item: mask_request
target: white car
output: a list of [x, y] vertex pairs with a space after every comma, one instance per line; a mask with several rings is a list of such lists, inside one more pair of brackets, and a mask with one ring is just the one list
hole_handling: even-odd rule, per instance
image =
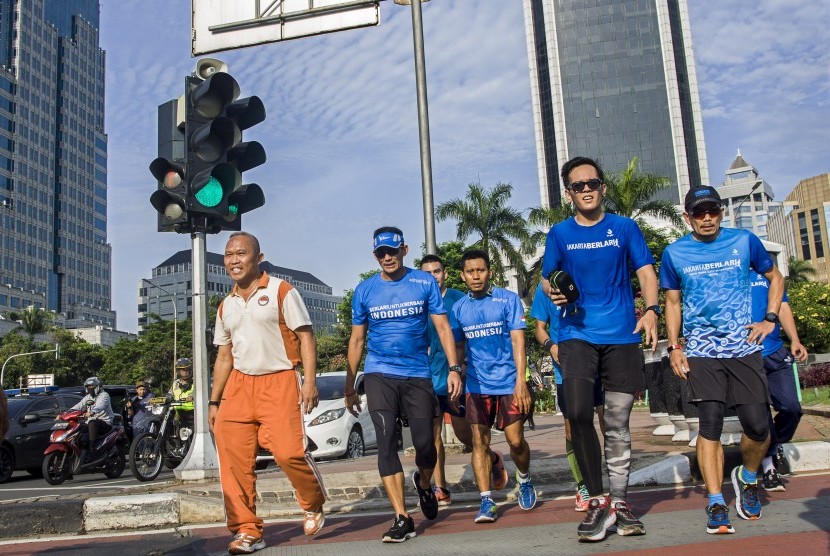
[[361, 457], [367, 448], [374, 448], [378, 442], [368, 409], [363, 384], [364, 375], [359, 371], [355, 383], [355, 390], [359, 394], [361, 409], [357, 418], [346, 410], [344, 399], [345, 370], [318, 374], [316, 380], [319, 396], [319, 405], [309, 414], [304, 416], [306, 434], [316, 447], [311, 453], [315, 459], [342, 457], [352, 458]]

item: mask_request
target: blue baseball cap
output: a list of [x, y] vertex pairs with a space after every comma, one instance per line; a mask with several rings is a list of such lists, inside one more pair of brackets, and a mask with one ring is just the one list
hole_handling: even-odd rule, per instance
[[383, 231], [374, 236], [373, 251], [377, 250], [380, 247], [400, 248], [404, 243], [403, 235], [388, 231]]
[[723, 204], [720, 196], [716, 189], [710, 186], [695, 186], [690, 189], [686, 195], [684, 204], [686, 213], [692, 214], [694, 208], [702, 204], [707, 203], [717, 204], [719, 207]]

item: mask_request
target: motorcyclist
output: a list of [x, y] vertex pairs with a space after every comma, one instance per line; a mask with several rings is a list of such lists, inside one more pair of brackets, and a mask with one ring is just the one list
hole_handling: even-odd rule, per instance
[[147, 403], [151, 400], [153, 395], [148, 386], [143, 380], [136, 383], [136, 395], [129, 400], [127, 411], [131, 421], [132, 433], [134, 437], [148, 430], [150, 424], [152, 420], [152, 415], [147, 407]]
[[[110, 397], [108, 393], [104, 391], [102, 381], [97, 377], [93, 376], [85, 380], [84, 387], [86, 394], [79, 403], [73, 406], [72, 410], [86, 410], [89, 416], [87, 423], [89, 438], [89, 460], [95, 460], [101, 455], [97, 453], [97, 440], [111, 430], [114, 418]], [[82, 462], [86, 453], [86, 448], [80, 457]]]
[[178, 377], [172, 386], [169, 393], [173, 396], [173, 400], [178, 401], [183, 401], [182, 405], [175, 410], [175, 419], [179, 421], [182, 425], [192, 427], [193, 423], [194, 403], [193, 399], [194, 393], [194, 386], [192, 378], [192, 364], [190, 358], [181, 358], [176, 361], [175, 368]]

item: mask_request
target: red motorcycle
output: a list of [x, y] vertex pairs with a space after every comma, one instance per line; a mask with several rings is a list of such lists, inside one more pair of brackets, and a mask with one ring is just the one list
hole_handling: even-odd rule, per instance
[[83, 410], [67, 410], [60, 414], [52, 428], [50, 443], [44, 453], [45, 457], [42, 466], [43, 476], [50, 485], [58, 485], [77, 473], [103, 473], [110, 479], [119, 478], [125, 469], [126, 461], [125, 455], [128, 443], [123, 423], [123, 418], [119, 415], [115, 415], [112, 427], [103, 438], [96, 440], [98, 456], [94, 459], [85, 458], [85, 462], [80, 460], [82, 453], [87, 453], [82, 446], [82, 440], [86, 434], [88, 417], [87, 412]]

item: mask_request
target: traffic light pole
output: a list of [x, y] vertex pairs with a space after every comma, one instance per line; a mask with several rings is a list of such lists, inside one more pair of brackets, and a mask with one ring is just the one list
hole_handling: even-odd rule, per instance
[[205, 331], [207, 327], [206, 235], [203, 231], [191, 233], [192, 244], [193, 337], [194, 419], [195, 420], [194, 435], [190, 450], [184, 460], [173, 472], [178, 480], [192, 481], [218, 477], [218, 458], [208, 424], [209, 376], [209, 363]]

